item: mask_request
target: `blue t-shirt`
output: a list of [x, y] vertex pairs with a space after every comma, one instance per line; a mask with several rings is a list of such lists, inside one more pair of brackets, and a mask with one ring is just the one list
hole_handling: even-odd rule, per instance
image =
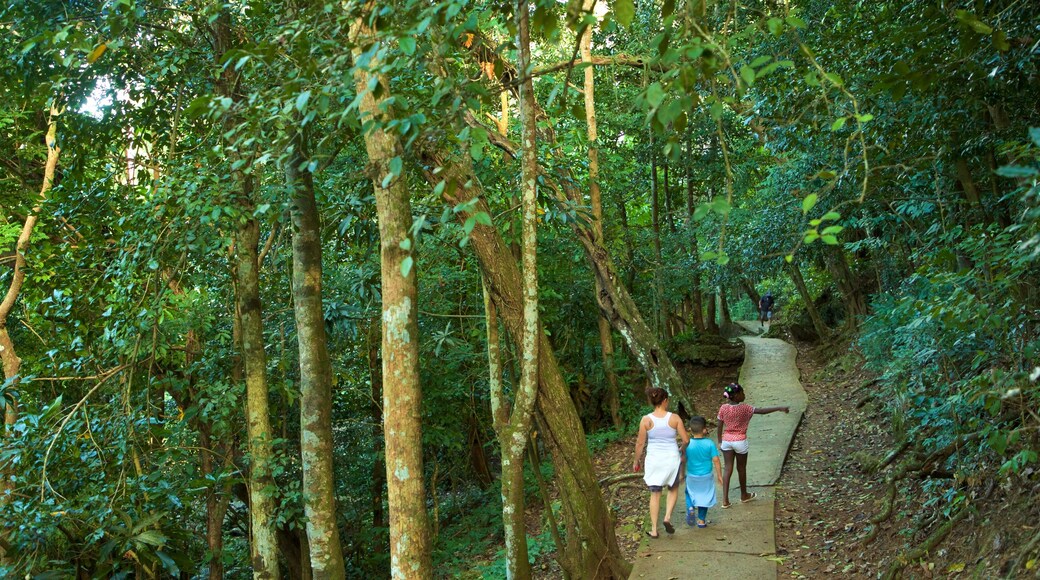
[[713, 457], [718, 457], [720, 454], [713, 440], [709, 438], [706, 437], [702, 438], [692, 438], [686, 450], [687, 462], [687, 475], [694, 476], [699, 476], [710, 475], [713, 470]]

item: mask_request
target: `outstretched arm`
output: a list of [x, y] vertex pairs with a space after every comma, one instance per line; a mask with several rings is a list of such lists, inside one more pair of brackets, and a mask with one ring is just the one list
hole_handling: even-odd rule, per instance
[[720, 419], [718, 420], [716, 441], [721, 445], [723, 430], [724, 430], [724, 421]]
[[779, 406], [775, 407], [756, 407], [754, 413], [755, 414], [768, 414], [781, 411], [785, 413], [789, 413], [791, 409], [787, 406]]
[[716, 455], [712, 457], [716, 479], [720, 486], [722, 484], [722, 468], [719, 456]]
[[635, 446], [635, 457], [633, 465], [633, 472], [637, 472], [640, 471], [641, 461], [647, 438], [647, 431], [645, 418], [640, 423], [640, 427]]

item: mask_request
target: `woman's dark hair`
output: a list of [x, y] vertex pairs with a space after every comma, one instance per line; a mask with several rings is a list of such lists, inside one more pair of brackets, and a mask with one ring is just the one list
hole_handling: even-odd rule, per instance
[[655, 408], [665, 400], [669, 398], [668, 393], [663, 388], [655, 387], [648, 387], [646, 393], [649, 401]]
[[735, 383], [731, 383], [724, 388], [723, 396], [728, 399], [732, 399], [739, 393], [743, 392], [743, 388], [740, 384], [733, 382]]

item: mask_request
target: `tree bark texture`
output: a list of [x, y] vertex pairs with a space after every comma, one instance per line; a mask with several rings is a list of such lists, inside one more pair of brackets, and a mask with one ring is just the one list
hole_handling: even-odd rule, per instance
[[[686, 157], [684, 161], [684, 173], [686, 192], [686, 225], [689, 231], [690, 241], [690, 253], [695, 259], [699, 257], [699, 250], [696, 223], [694, 219], [696, 197], [695, 197], [691, 166], [692, 147], [692, 128], [688, 127], [686, 133]], [[693, 315], [693, 324], [698, 333], [705, 330], [702, 293], [700, 287], [700, 274], [695, 266], [691, 275], [690, 308]]]
[[[275, 507], [272, 492], [275, 486], [271, 471], [272, 451], [264, 341], [257, 261], [258, 255], [259, 225], [255, 218], [247, 217], [238, 227], [235, 238], [236, 260], [235, 276], [237, 309], [241, 322], [242, 356], [246, 389], [247, 444], [250, 460], [248, 479], [249, 485], [251, 532], [251, 557], [255, 579], [277, 579], [279, 575], [274, 527]], [[247, 186], [239, 205], [244, 216], [252, 216], [251, 187]]]
[[821, 339], [825, 339], [830, 335], [830, 331], [824, 322], [812, 299], [797, 262], [785, 263], [793, 283], [794, 283], [802, 299], [817, 334]]
[[[593, 217], [593, 239], [600, 245], [605, 245], [603, 222], [603, 214], [599, 181], [598, 136], [594, 93], [595, 89], [594, 66], [587, 66], [584, 71], [584, 97], [587, 128], [589, 168], [589, 184], [591, 212]], [[602, 361], [606, 390], [607, 405], [614, 427], [619, 429], [622, 425], [619, 409], [619, 389], [617, 376], [614, 370], [614, 349], [612, 332], [610, 324], [606, 317], [601, 312], [598, 321]], [[585, 29], [580, 41], [580, 50], [583, 63], [592, 63], [591, 45], [593, 30], [591, 25]], [[587, 13], [593, 13], [596, 0], [584, 0], [583, 11]], [[594, 281], [597, 295], [602, 291], [598, 277]]]
[[293, 227], [292, 244], [293, 266], [292, 287], [300, 366], [300, 444], [303, 485], [302, 489], [311, 566], [315, 579], [345, 577], [345, 568], [336, 516], [332, 421], [332, 368], [329, 356], [322, 301], [322, 255], [319, 218], [312, 173], [298, 170], [305, 161], [304, 137], [300, 135], [295, 141], [294, 148], [285, 165], [286, 182], [293, 195], [291, 213]]
[[373, 461], [371, 489], [372, 522], [374, 528], [385, 528], [387, 524], [384, 513], [384, 489], [386, 485], [386, 472], [384, 460], [382, 410], [379, 403], [382, 399], [382, 364], [380, 353], [382, 338], [381, 321], [374, 319], [369, 329], [367, 338], [368, 346], [368, 359], [370, 378], [370, 388], [372, 404], [372, 415]]
[[660, 199], [656, 141], [652, 134], [650, 139], [651, 153], [651, 210], [654, 252], [654, 272], [655, 302], [656, 306], [655, 315], [655, 326], [658, 336], [663, 336], [666, 331], [665, 326], [667, 319], [665, 302], [663, 294], [663, 282], [661, 276], [662, 252], [660, 233]]
[[[539, 170], [533, 82], [526, 74], [519, 87], [520, 117], [522, 141], [521, 156], [521, 176], [523, 325], [521, 336], [520, 379], [508, 422], [496, 424], [501, 449], [502, 467], [501, 486], [507, 579], [528, 580], [531, 576], [526, 537], [523, 476], [524, 454], [532, 421], [532, 414], [537, 393], [540, 325], [538, 311], [537, 234], [537, 181]], [[516, 13], [519, 69], [527, 72], [531, 67], [529, 19], [529, 5], [527, 0], [519, 0]], [[500, 400], [494, 413], [499, 419], [503, 408], [502, 393], [500, 388], [498, 394]]]
[[[412, 254], [412, 216], [406, 178], [402, 175], [395, 176], [383, 187], [384, 180], [391, 172], [391, 160], [403, 154], [396, 137], [381, 129], [386, 117], [380, 105], [391, 93], [387, 79], [371, 72], [381, 65], [374, 56], [365, 69], [355, 67], [354, 78], [358, 94], [362, 96], [359, 107], [363, 122], [373, 122], [364, 137], [369, 161], [368, 172], [373, 182], [380, 235], [383, 346], [383, 416], [390, 530], [391, 577], [397, 579], [432, 579], [431, 546], [425, 496], [421, 439], [421, 388], [419, 372], [419, 350], [416, 272]], [[355, 61], [371, 46], [368, 38], [373, 34], [366, 21], [375, 4], [370, 2], [365, 5], [364, 15], [350, 27]], [[380, 97], [369, 90], [371, 81], [381, 85]]]
[[707, 294], [707, 306], [706, 311], [705, 324], [707, 331], [713, 334], [719, 334], [720, 331], [718, 321], [716, 304], [717, 298], [714, 292]]
[[[209, 564], [209, 580], [222, 580], [224, 576], [223, 555], [223, 522], [227, 512], [230, 501], [229, 490], [226, 485], [213, 485], [206, 492], [206, 506], [207, 544], [210, 557]], [[210, 432], [210, 424], [206, 422], [199, 425], [200, 445], [203, 451], [199, 454], [200, 460], [200, 471], [204, 477], [213, 477], [215, 473], [214, 455], [217, 455]]]
[[720, 288], [718, 292], [720, 307], [720, 317], [723, 325], [728, 325], [732, 323], [732, 321], [725, 290], [726, 289]]
[[753, 304], [753, 308], [757, 313], [761, 297], [757, 291], [753, 283], [745, 277], [741, 275], [740, 280], [740, 284], [743, 289], [752, 303]]
[[[241, 356], [246, 386], [246, 420], [247, 446], [250, 462], [247, 478], [250, 503], [251, 557], [254, 579], [280, 579], [274, 528], [274, 503], [272, 493], [275, 485], [270, 470], [272, 451], [262, 313], [259, 289], [259, 224], [253, 216], [254, 208], [252, 178], [239, 172], [234, 176], [240, 191], [237, 201], [242, 216], [234, 235], [235, 259], [234, 275], [236, 298], [236, 310], [240, 330]], [[236, 48], [229, 11], [222, 10], [212, 24], [212, 34], [217, 66], [222, 66], [225, 54]], [[232, 67], [223, 67], [217, 83], [217, 93], [238, 102], [242, 97], [237, 90], [238, 76]], [[234, 122], [234, 117], [225, 120], [226, 125]]]
[[[536, 406], [544, 428], [541, 439], [551, 453], [560, 492], [565, 532], [565, 548], [559, 555], [561, 566], [570, 578], [626, 578], [631, 568], [621, 555], [617, 544], [613, 519], [600, 491], [588, 452], [583, 429], [552, 349], [543, 332], [539, 332], [539, 388]], [[470, 244], [473, 248], [502, 322], [515, 344], [519, 347], [523, 321], [521, 273], [507, 246], [494, 226], [476, 225], [470, 236]], [[451, 158], [438, 149], [428, 148], [422, 152], [427, 178], [432, 186], [445, 180], [444, 198], [454, 205], [468, 203], [481, 194], [480, 184], [466, 156]], [[459, 212], [456, 217], [462, 223], [475, 212], [492, 213], [485, 201], [479, 198], [472, 210]], [[445, 168], [436, 175], [431, 172], [434, 167]]]

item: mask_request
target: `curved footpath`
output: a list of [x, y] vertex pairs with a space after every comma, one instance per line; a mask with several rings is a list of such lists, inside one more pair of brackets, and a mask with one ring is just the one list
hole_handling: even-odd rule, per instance
[[[681, 493], [671, 520], [676, 525], [676, 533], [668, 536], [661, 527], [661, 539], [644, 538], [636, 557], [631, 578], [664, 579], [700, 578], [752, 580], [762, 578], [776, 578], [774, 513], [774, 487], [807, 403], [807, 396], [799, 380], [795, 347], [781, 340], [746, 336], [741, 338], [746, 344], [745, 360], [740, 372], [740, 381], [746, 390], [748, 403], [757, 406], [790, 406], [791, 414], [777, 413], [755, 416], [749, 428], [750, 453], [748, 463], [748, 490], [757, 492], [759, 498], [746, 504], [740, 503], [738, 476], [734, 471], [731, 481], [731, 509], [721, 509], [721, 490], [718, 490], [718, 504], [708, 512], [709, 526], [704, 529], [686, 527], [684, 497]], [[740, 322], [751, 335], [759, 333], [758, 322]], [[699, 410], [713, 423], [717, 408]]]

